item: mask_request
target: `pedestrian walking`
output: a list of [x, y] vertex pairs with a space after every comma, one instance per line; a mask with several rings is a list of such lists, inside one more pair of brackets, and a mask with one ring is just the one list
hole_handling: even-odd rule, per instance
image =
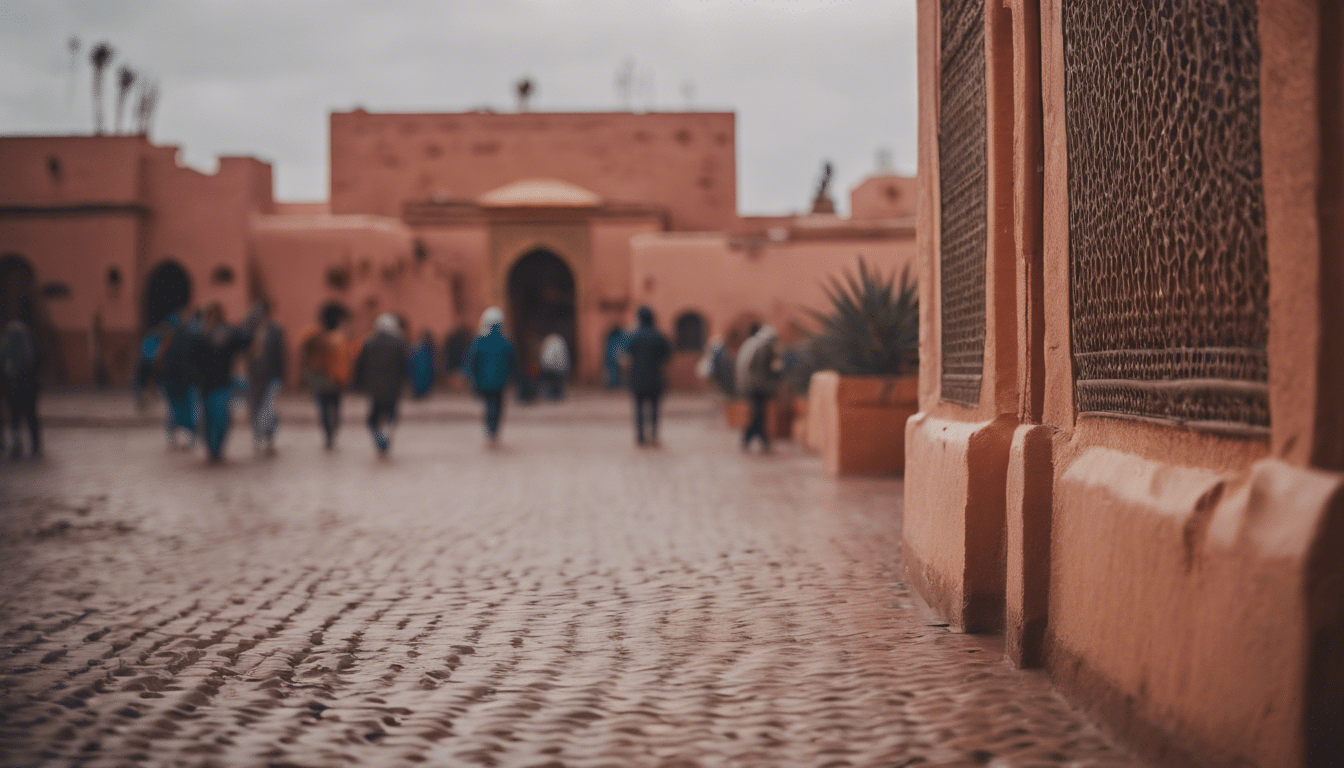
[[141, 342], [139, 353], [133, 373], [133, 392], [137, 409], [142, 410], [146, 407], [145, 392], [151, 381], [155, 380], [154, 371], [156, 362], [166, 330], [161, 322], [147, 331]]
[[319, 326], [306, 332], [301, 355], [301, 373], [305, 384], [313, 394], [318, 408], [319, 420], [324, 432], [326, 449], [333, 450], [339, 425], [341, 392], [348, 382], [350, 370], [350, 341], [341, 328], [347, 317], [347, 312], [342, 306], [333, 303], [323, 307], [319, 314]]
[[418, 399], [426, 397], [433, 387], [435, 379], [435, 367], [434, 362], [435, 352], [433, 336], [429, 331], [424, 331], [411, 356], [410, 365], [410, 373], [413, 395]]
[[498, 307], [489, 307], [482, 315], [479, 333], [465, 354], [463, 369], [465, 376], [485, 405], [485, 430], [488, 443], [493, 446], [497, 443], [503, 407], [503, 390], [510, 378], [517, 374], [518, 367], [514, 347], [504, 334], [502, 328], [504, 314]]
[[258, 305], [258, 327], [248, 354], [248, 403], [252, 424], [254, 448], [260, 452], [273, 453], [276, 433], [278, 426], [277, 397], [283, 386], [285, 376], [287, 349], [283, 328], [271, 319], [269, 304], [262, 300]]
[[211, 462], [221, 462], [230, 427], [232, 403], [237, 390], [234, 374], [234, 365], [238, 355], [251, 345], [262, 311], [258, 306], [242, 326], [235, 327], [227, 324], [222, 304], [214, 303], [206, 308], [203, 316], [201, 334], [196, 338], [194, 361], [196, 379], [201, 391], [204, 434], [208, 457]]
[[375, 320], [374, 332], [364, 344], [356, 360], [354, 370], [354, 386], [367, 394], [370, 399], [368, 426], [376, 448], [380, 455], [386, 455], [390, 447], [391, 433], [397, 422], [399, 401], [407, 378], [410, 354], [402, 335], [400, 323], [395, 315], [384, 313]]
[[181, 430], [186, 432], [188, 449], [194, 444], [198, 425], [199, 389], [193, 377], [193, 356], [200, 327], [193, 321], [185, 321], [178, 312], [173, 312], [165, 322], [167, 330], [159, 346], [154, 367], [165, 401], [165, 432], [168, 445], [171, 449], [177, 445], [177, 433]]
[[[626, 340], [626, 351], [629, 361], [629, 385], [634, 400], [635, 414], [636, 440], [638, 445], [658, 445], [658, 422], [661, 397], [665, 388], [664, 368], [671, 355], [672, 349], [669, 339], [656, 327], [654, 313], [648, 306], [641, 306], [637, 312], [638, 327]], [[646, 439], [646, 421], [648, 426]]]
[[544, 338], [539, 354], [540, 372], [539, 376], [544, 396], [553, 401], [563, 400], [566, 380], [570, 371], [570, 356], [564, 337], [557, 333], [552, 333]]
[[626, 335], [619, 326], [613, 326], [607, 336], [604, 353], [605, 385], [607, 389], [615, 389], [621, 385], [621, 360], [625, 352], [626, 340]]
[[29, 445], [30, 455], [35, 458], [41, 456], [41, 428], [37, 410], [39, 382], [39, 363], [36, 346], [31, 331], [26, 323], [18, 319], [7, 322], [4, 335], [0, 342], [0, 367], [3, 371], [5, 398], [8, 404], [11, 436], [11, 459], [18, 460], [22, 458], [21, 423], [26, 423], [29, 434]]
[[768, 406], [779, 386], [781, 363], [776, 349], [778, 337], [776, 330], [771, 325], [764, 325], [742, 344], [737, 356], [735, 375], [738, 392], [750, 399], [751, 407], [751, 418], [743, 434], [742, 447], [746, 451], [755, 437], [760, 439], [763, 451], [768, 452], [772, 447], [767, 425]]

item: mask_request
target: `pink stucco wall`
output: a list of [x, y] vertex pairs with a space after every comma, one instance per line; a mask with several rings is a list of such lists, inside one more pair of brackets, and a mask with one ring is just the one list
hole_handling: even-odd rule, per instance
[[715, 230], [728, 228], [737, 215], [734, 113], [502, 113], [376, 114], [358, 111], [331, 115], [331, 211], [400, 216], [403, 202], [436, 199], [471, 199], [512, 182], [531, 177], [554, 177], [588, 189], [611, 201], [654, 203], [668, 210], [673, 228]]

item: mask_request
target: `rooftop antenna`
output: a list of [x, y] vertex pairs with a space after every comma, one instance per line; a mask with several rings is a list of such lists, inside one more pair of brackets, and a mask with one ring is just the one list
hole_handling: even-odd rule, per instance
[[623, 111], [632, 111], [632, 94], [635, 76], [635, 63], [632, 58], [626, 57], [616, 71], [615, 80], [615, 87], [618, 103]]
[[530, 99], [535, 89], [535, 84], [529, 77], [525, 77], [516, 82], [515, 87], [518, 103], [518, 112], [525, 113], [529, 111]]

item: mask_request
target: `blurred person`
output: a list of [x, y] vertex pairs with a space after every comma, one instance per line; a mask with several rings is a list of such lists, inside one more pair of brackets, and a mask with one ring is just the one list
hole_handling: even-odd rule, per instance
[[158, 348], [154, 366], [157, 378], [165, 399], [165, 432], [169, 447], [175, 447], [177, 432], [183, 429], [187, 434], [187, 446], [194, 444], [198, 423], [199, 389], [193, 379], [192, 357], [199, 329], [197, 322], [183, 320], [179, 312], [173, 312], [165, 322], [166, 330]]
[[247, 362], [248, 380], [248, 405], [252, 423], [254, 448], [273, 454], [275, 437], [278, 426], [277, 397], [283, 386], [285, 376], [287, 348], [283, 328], [271, 319], [270, 306], [263, 299], [257, 306], [259, 324], [248, 352]]
[[[658, 422], [661, 397], [665, 388], [665, 378], [664, 369], [672, 353], [671, 344], [666, 335], [657, 329], [653, 309], [642, 305], [637, 312], [638, 327], [626, 340], [625, 353], [629, 361], [629, 386], [633, 396], [635, 411], [636, 441], [638, 445], [658, 445]], [[645, 425], [647, 420], [648, 425], [647, 440]]]
[[155, 365], [166, 330], [162, 322], [149, 329], [145, 334], [140, 344], [139, 353], [134, 370], [132, 383], [134, 396], [137, 409], [143, 410], [146, 406], [145, 395], [145, 390], [155, 378]]
[[326, 449], [333, 450], [339, 425], [341, 392], [348, 382], [350, 373], [350, 341], [341, 328], [348, 316], [347, 311], [337, 303], [325, 305], [319, 312], [318, 327], [306, 331], [302, 349], [301, 375], [305, 384], [312, 392], [318, 408], [319, 420], [324, 432]]
[[615, 389], [621, 385], [621, 360], [625, 350], [627, 335], [618, 327], [613, 327], [608, 334], [605, 346], [604, 357], [605, 385], [607, 389]]
[[212, 302], [203, 313], [201, 333], [196, 339], [194, 356], [195, 376], [201, 391], [203, 408], [202, 424], [209, 461], [221, 462], [230, 427], [232, 403], [238, 388], [233, 369], [238, 355], [252, 344], [256, 329], [262, 318], [264, 310], [260, 303], [241, 327], [227, 324], [222, 304]]
[[779, 387], [781, 362], [777, 352], [778, 333], [771, 325], [763, 325], [740, 346], [736, 362], [735, 376], [738, 393], [750, 399], [751, 407], [751, 418], [743, 434], [742, 447], [747, 451], [753, 438], [760, 438], [763, 451], [770, 451], [771, 443], [767, 425], [768, 405]]
[[370, 399], [368, 426], [375, 445], [380, 455], [386, 455], [390, 447], [392, 430], [396, 425], [398, 414], [398, 403], [407, 378], [410, 358], [408, 347], [402, 336], [401, 324], [395, 315], [384, 313], [375, 320], [373, 333], [364, 343], [354, 365], [354, 386], [367, 394]]
[[557, 333], [551, 333], [543, 339], [539, 357], [540, 369], [539, 378], [544, 395], [550, 400], [558, 401], [563, 399], [566, 379], [570, 370], [570, 356], [564, 337]]
[[39, 364], [36, 345], [30, 329], [23, 321], [15, 319], [8, 322], [0, 342], [0, 370], [3, 374], [5, 400], [8, 405], [12, 445], [10, 454], [12, 459], [19, 460], [23, 455], [20, 427], [21, 422], [26, 422], [29, 434], [30, 455], [35, 458], [41, 456], [41, 429], [37, 409], [39, 383], [38, 376]]
[[409, 365], [413, 395], [418, 399], [426, 397], [433, 387], [435, 378], [435, 370], [434, 359], [435, 353], [433, 336], [429, 331], [425, 331], [412, 353]]
[[518, 367], [514, 347], [502, 331], [503, 313], [498, 307], [490, 307], [482, 313], [479, 332], [464, 356], [463, 371], [465, 376], [485, 404], [484, 422], [487, 440], [491, 446], [497, 444], [503, 406], [503, 391], [509, 379], [517, 374]]

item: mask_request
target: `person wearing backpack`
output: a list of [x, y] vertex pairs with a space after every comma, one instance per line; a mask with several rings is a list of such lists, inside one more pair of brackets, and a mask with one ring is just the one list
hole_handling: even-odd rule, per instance
[[27, 325], [19, 320], [11, 320], [6, 326], [3, 338], [0, 342], [0, 366], [3, 370], [6, 399], [8, 403], [12, 438], [11, 459], [20, 460], [23, 454], [20, 432], [20, 422], [26, 422], [30, 437], [30, 454], [35, 458], [41, 456], [41, 435], [40, 422], [37, 412], [38, 380], [38, 359], [32, 334]]
[[302, 346], [300, 369], [303, 381], [313, 394], [318, 408], [319, 420], [324, 432], [326, 449], [333, 450], [340, 419], [340, 402], [342, 389], [348, 384], [351, 366], [350, 341], [341, 328], [347, 317], [346, 308], [334, 303], [323, 307], [319, 313], [319, 327], [307, 331]]
[[485, 404], [485, 431], [489, 445], [493, 446], [497, 444], [503, 404], [503, 390], [509, 379], [517, 374], [518, 366], [514, 347], [504, 334], [502, 328], [504, 314], [498, 307], [490, 307], [482, 314], [479, 334], [468, 349], [464, 359], [463, 368], [464, 375]]

